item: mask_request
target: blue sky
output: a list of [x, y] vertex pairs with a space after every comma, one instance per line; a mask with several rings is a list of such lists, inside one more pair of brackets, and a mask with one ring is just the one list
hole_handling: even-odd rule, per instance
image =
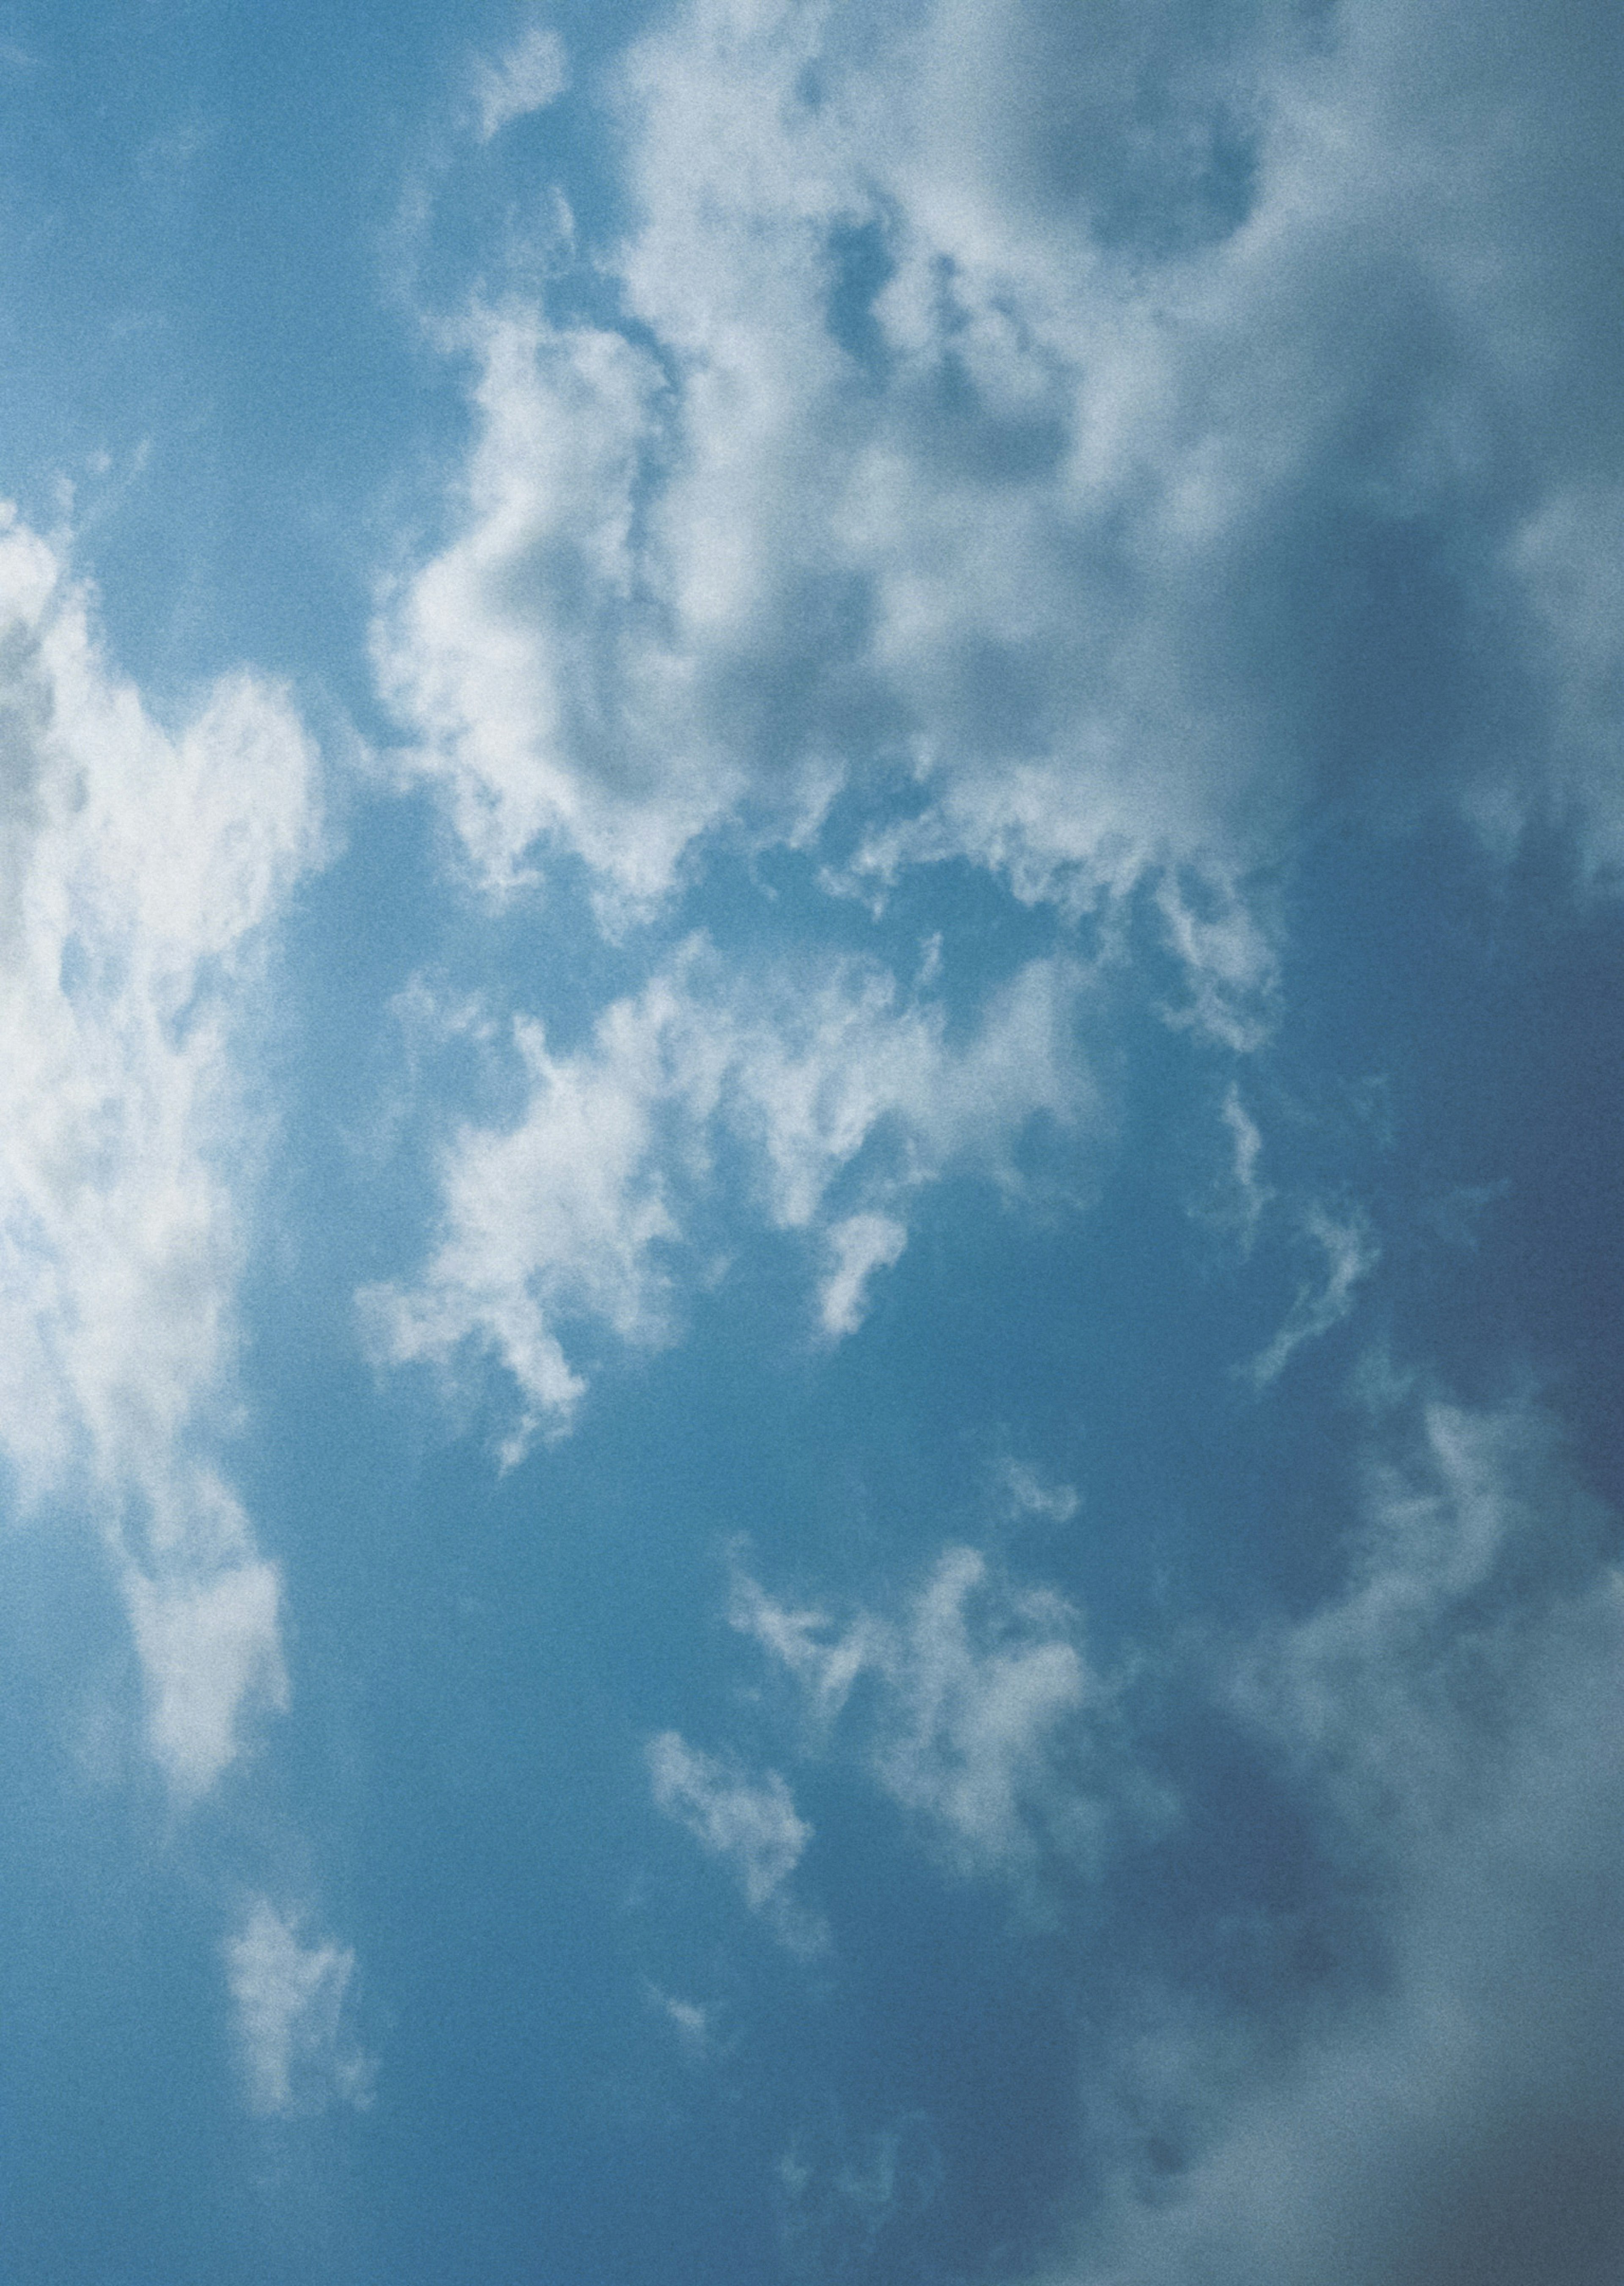
[[553, 11], [129, 4], [1, 10], [0, 902], [0, 2271], [23, 2286], [1615, 2286], [1624, 2269], [1620, 1295], [1624, 1155], [1624, 401], [1616, 150], [1624, 33], [1595, 5], [740, 0]]

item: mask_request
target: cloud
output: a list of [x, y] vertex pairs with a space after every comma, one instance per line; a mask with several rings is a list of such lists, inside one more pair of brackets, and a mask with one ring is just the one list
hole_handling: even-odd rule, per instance
[[[566, 1426], [586, 1385], [569, 1348], [596, 1331], [645, 1346], [669, 1337], [675, 1268], [716, 1207], [714, 1167], [724, 1146], [745, 1170], [744, 1210], [771, 1228], [817, 1234], [827, 1263], [817, 1306], [824, 1333], [835, 1339], [860, 1323], [866, 1280], [902, 1253], [909, 1198], [950, 1166], [973, 1167], [1017, 1194], [1013, 1145], [1035, 1117], [1073, 1127], [1092, 1108], [1092, 1092], [1071, 1038], [1084, 979], [1066, 961], [1037, 959], [987, 1000], [974, 1030], [955, 1040], [938, 1002], [904, 994], [879, 966], [827, 959], [798, 971], [736, 976], [698, 939], [640, 990], [604, 1011], [586, 1049], [555, 1057], [539, 1024], [521, 1018], [513, 1031], [529, 1100], [516, 1125], [460, 1130], [443, 1157], [440, 1241], [417, 1284], [370, 1289], [360, 1299], [376, 1354], [386, 1363], [452, 1368], [461, 1352], [492, 1353], [516, 1383], [523, 1409], [504, 1451], [516, 1460], [540, 1430]], [[857, 1184], [858, 1212], [831, 1211], [838, 1190]]]
[[729, 1864], [752, 1912], [764, 1915], [782, 1942], [797, 1953], [811, 1954], [828, 1942], [823, 1925], [793, 1903], [787, 1886], [812, 1836], [812, 1828], [796, 1814], [789, 1787], [780, 1774], [770, 1770], [753, 1779], [729, 1761], [691, 1749], [676, 1732], [664, 1732], [651, 1739], [646, 1751], [656, 1806], [683, 1826], [709, 1853]]
[[1263, 1135], [1233, 1082], [1226, 1091], [1220, 1114], [1230, 1138], [1233, 1154], [1230, 1188], [1234, 1202], [1233, 1211], [1243, 1250], [1250, 1255], [1263, 1216], [1276, 1196], [1273, 1187], [1261, 1178], [1257, 1171], [1263, 1151]]
[[[1281, 1328], [1247, 1369], [1255, 1386], [1261, 1391], [1277, 1380], [1298, 1349], [1330, 1331], [1351, 1313], [1355, 1289], [1376, 1267], [1380, 1252], [1358, 1212], [1340, 1218], [1317, 1204], [1306, 1210], [1302, 1218], [1302, 1234], [1323, 1252], [1325, 1274], [1320, 1285], [1303, 1283]], [[1238, 1178], [1242, 1152], [1248, 1147], [1245, 1129], [1235, 1131]]]
[[827, 1242], [833, 1264], [819, 1291], [819, 1311], [824, 1330], [833, 1341], [856, 1331], [868, 1312], [868, 1285], [877, 1271], [892, 1266], [900, 1258], [907, 1242], [906, 1226], [886, 1215], [866, 1214], [851, 1217], [830, 1228]]
[[1336, 1876], [1336, 1969], [1306, 1978], [1284, 1964], [1244, 2015], [1211, 1993], [1142, 1995], [1096, 2113], [1109, 2186], [1088, 2256], [1057, 2274], [1094, 2286], [1305, 2286], [1331, 2274], [1354, 2286], [1508, 2286], [1535, 2276], [1565, 2286], [1603, 2286], [1624, 2258], [1623, 1944], [1610, 1902], [1624, 1872], [1624, 1755], [1620, 1753], [1624, 1588], [1596, 1552], [1609, 1535], [1549, 1419], [1523, 1404], [1479, 1414], [1426, 1399], [1404, 1401], [1376, 1430], [1364, 1522], [1344, 1587], [1302, 1620], [1265, 1632], [1232, 1659], [1226, 1687], [1288, 1771]]
[[863, 1609], [841, 1629], [821, 1609], [781, 1606], [743, 1572], [734, 1580], [729, 1618], [794, 1679], [811, 1727], [810, 1751], [849, 1753], [949, 1863], [966, 1875], [997, 1875], [1029, 1890], [1060, 1864], [1092, 1870], [1121, 1822], [1154, 1824], [1167, 1812], [1165, 1796], [1123, 1758], [1117, 1683], [1095, 1672], [1083, 1653], [1079, 1613], [1051, 1589], [1020, 1589], [996, 1576], [977, 1550], [948, 1549], [895, 1616]]
[[878, 2246], [895, 2226], [914, 2220], [928, 2208], [941, 2187], [946, 2171], [926, 2117], [909, 2114], [885, 2129], [859, 2137], [836, 2115], [830, 2122], [800, 2131], [778, 2161], [779, 2228], [784, 2277], [816, 2282], [864, 2275], [871, 2268]]
[[683, 1999], [647, 1983], [644, 1991], [650, 2006], [672, 2025], [687, 2053], [698, 2061], [711, 2054], [714, 2043], [714, 2007]]
[[87, 599], [59, 551], [10, 516], [0, 530], [0, 1013], [8, 1048], [0, 1142], [0, 1434], [24, 1501], [76, 1494], [101, 1518], [129, 1605], [147, 1691], [149, 1745], [180, 1796], [205, 1793], [234, 1757], [246, 1710], [282, 1702], [286, 1686], [277, 1637], [278, 1581], [210, 1454], [230, 1417], [233, 1293], [248, 1247], [247, 1211], [265, 1123], [250, 1083], [266, 938], [319, 847], [316, 758], [284, 695], [242, 674], [217, 682], [177, 734], [162, 730], [100, 654]]
[[498, 60], [480, 59], [474, 70], [472, 87], [478, 140], [487, 142], [510, 122], [547, 106], [568, 88], [569, 72], [563, 43], [556, 30], [537, 22], [527, 27]]
[[1005, 1461], [999, 1472], [1001, 1485], [1014, 1514], [1038, 1516], [1058, 1524], [1068, 1523], [1076, 1514], [1081, 1502], [1075, 1486], [1054, 1479], [1038, 1464], [1010, 1457]]
[[148, 1737], [151, 1750], [178, 1789], [194, 1797], [207, 1793], [235, 1757], [240, 1710], [256, 1705], [284, 1712], [288, 1700], [279, 1635], [280, 1577], [272, 1565], [253, 1557], [246, 1528], [241, 1536], [243, 1560], [210, 1571], [194, 1563], [179, 1577], [155, 1582], [130, 1565], [125, 1586], [138, 1653], [149, 1686]]
[[[870, 824], [830, 862], [858, 879], [957, 855], [995, 870], [1021, 896], [1084, 903], [1169, 863], [1250, 899], [1250, 870], [1277, 858], [1292, 822], [1330, 805], [1393, 824], [1455, 803], [1502, 839], [1543, 807], [1569, 807], [1599, 856], [1617, 848], [1616, 617], [1605, 609], [1616, 516], [1617, 335], [1603, 314], [1621, 195], [1607, 159], [1620, 34], [1591, 24], [1583, 69], [1562, 0], [1440, 13], [1413, 0], [1352, 0], [1328, 19], [1252, 9], [997, 7], [974, 0], [871, 12], [693, 0], [629, 51], [614, 97], [627, 231], [593, 256], [612, 279], [622, 319], [586, 326], [516, 293], [473, 317], [477, 431], [448, 544], [407, 576], [380, 613], [382, 681], [484, 873], [498, 883], [559, 846], [585, 856], [612, 901], [663, 895], [695, 840], [725, 824], [768, 840], [815, 838], [840, 789], [861, 792]], [[1202, 939], [1217, 987], [1197, 1013], [1250, 1035], [1225, 991], [1256, 958], [1230, 928]]]
[[248, 2108], [262, 2117], [277, 2117], [320, 2110], [335, 2097], [362, 2109], [371, 2101], [374, 2065], [356, 2046], [347, 2028], [346, 2009], [355, 1967], [352, 1951], [329, 1943], [304, 1943], [297, 1917], [286, 1916], [263, 1895], [253, 1901], [240, 1933], [226, 1943], [225, 1954]]

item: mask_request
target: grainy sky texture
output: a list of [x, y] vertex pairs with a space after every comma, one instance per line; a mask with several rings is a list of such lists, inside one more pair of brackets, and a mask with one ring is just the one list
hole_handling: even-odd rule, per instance
[[0, 66], [0, 2277], [51, 2286], [1624, 2286], [1624, 16], [1593, 0], [679, 0], [647, 6], [3, 0]]

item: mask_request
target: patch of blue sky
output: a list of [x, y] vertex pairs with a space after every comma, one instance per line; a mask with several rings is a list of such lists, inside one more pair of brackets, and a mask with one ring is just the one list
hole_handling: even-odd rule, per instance
[[[1603, 306], [1615, 42], [1567, 11], [1131, 9], [783, 6], [233, 12], [197, 3], [4, 18], [4, 485], [23, 514], [6, 541], [4, 1317], [5, 1872], [0, 2182], [22, 2276], [42, 2282], [1588, 2282], [1624, 2247], [1615, 1934], [1573, 1904], [1616, 1883], [1619, 1154], [1616, 348]], [[98, 582], [105, 661], [49, 577], [68, 556]]]

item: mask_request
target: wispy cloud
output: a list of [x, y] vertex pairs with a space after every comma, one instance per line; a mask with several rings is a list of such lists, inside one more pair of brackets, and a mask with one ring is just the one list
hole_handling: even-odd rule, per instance
[[253, 1901], [240, 1933], [228, 1941], [224, 1951], [247, 2096], [251, 2110], [266, 2118], [320, 2109], [335, 2098], [362, 2109], [371, 2101], [374, 2065], [355, 2043], [346, 2018], [355, 1966], [353, 1952], [329, 1942], [304, 1942], [298, 1918], [284, 1915], [266, 1896]]
[[946, 2169], [927, 2118], [915, 2113], [866, 2135], [855, 2134], [838, 2117], [797, 2133], [778, 2161], [779, 2225], [784, 2276], [815, 2286], [828, 2279], [860, 2275], [870, 2267], [882, 2242], [895, 2243], [897, 2228], [917, 2219], [930, 2205], [941, 2187]]
[[1005, 1460], [997, 1473], [1001, 1487], [1015, 1515], [1041, 1517], [1059, 1525], [1069, 1522], [1078, 1511], [1081, 1498], [1075, 1486], [1059, 1479], [1035, 1462], [1009, 1457]]
[[[847, 1753], [912, 1820], [924, 1838], [961, 1872], [1039, 1886], [1057, 1866], [1093, 1870], [1119, 1829], [1159, 1822], [1170, 1807], [1164, 1791], [1123, 1755], [1116, 1680], [1099, 1674], [1084, 1654], [1080, 1613], [1052, 1589], [1018, 1588], [997, 1576], [979, 1551], [961, 1547], [943, 1552], [921, 1586], [894, 1612], [863, 1609], [839, 1626], [820, 1608], [782, 1606], [744, 1572], [734, 1578], [729, 1619], [795, 1680], [811, 1727], [810, 1751]], [[849, 1704], [859, 1710], [841, 1730]]]
[[1302, 1234], [1323, 1254], [1324, 1270], [1320, 1281], [1303, 1283], [1280, 1329], [1246, 1370], [1259, 1391], [1275, 1383], [1298, 1349], [1329, 1332], [1350, 1314], [1356, 1289], [1376, 1266], [1381, 1254], [1362, 1218], [1356, 1213], [1339, 1216], [1317, 1204], [1305, 1210], [1301, 1221]]
[[[1065, 961], [1037, 960], [989, 999], [967, 1038], [950, 1039], [941, 1004], [902, 992], [889, 973], [871, 964], [822, 960], [812, 974], [737, 977], [698, 942], [640, 992], [605, 1011], [587, 1049], [555, 1057], [539, 1025], [521, 1019], [513, 1035], [529, 1088], [526, 1109], [514, 1127], [461, 1130], [443, 1159], [444, 1234], [420, 1281], [361, 1297], [377, 1353], [389, 1363], [450, 1368], [463, 1349], [491, 1352], [517, 1385], [523, 1410], [505, 1449], [516, 1460], [540, 1430], [566, 1426], [586, 1385], [566, 1347], [579, 1327], [604, 1328], [624, 1343], [659, 1344], [674, 1321], [674, 1273], [713, 1186], [713, 1169], [724, 1139], [745, 1168], [745, 1194], [731, 1204], [777, 1229], [816, 1234], [825, 1266], [816, 1306], [824, 1335], [837, 1339], [860, 1324], [868, 1281], [903, 1252], [910, 1200], [950, 1165], [974, 1168], [1018, 1193], [1012, 1146], [1036, 1115], [1077, 1125], [1092, 1112], [1093, 1094], [1073, 1038], [1085, 981]], [[888, 1132], [899, 1144], [859, 1186], [866, 1202], [856, 1214], [831, 1212], [830, 1202], [875, 1137]]]
[[894, 1265], [906, 1247], [907, 1226], [888, 1215], [866, 1214], [851, 1217], [832, 1226], [827, 1236], [832, 1265], [819, 1292], [819, 1312], [824, 1329], [831, 1339], [839, 1339], [856, 1331], [868, 1311], [870, 1284], [878, 1272]]
[[793, 1951], [808, 1954], [820, 1951], [828, 1940], [822, 1924], [794, 1900], [788, 1885], [812, 1836], [812, 1828], [797, 1815], [787, 1783], [777, 1770], [752, 1777], [732, 1761], [693, 1749], [676, 1732], [665, 1732], [649, 1742], [648, 1760], [654, 1800], [660, 1809], [683, 1825], [707, 1851], [730, 1865], [751, 1910], [765, 1917], [776, 1934]]
[[1595, 1561], [1608, 1525], [1579, 1486], [1551, 1422], [1525, 1405], [1476, 1415], [1433, 1399], [1401, 1398], [1377, 1422], [1365, 1517], [1344, 1586], [1315, 1612], [1234, 1648], [1222, 1686], [1284, 1762], [1334, 1864], [1361, 1873], [1337, 1885], [1338, 1968], [1282, 1974], [1248, 2011], [1201, 1991], [1140, 1993], [1100, 2092], [1096, 2118], [1109, 2187], [1087, 2254], [1066, 2274], [1093, 2286], [1130, 2277], [1156, 2285], [1305, 2286], [1331, 2272], [1355, 2286], [1430, 2286], [1436, 2280], [1599, 2279], [1624, 2227], [1624, 2109], [1618, 2093], [1624, 2032], [1617, 1918], [1601, 1905], [1624, 1872], [1620, 1714], [1624, 1603], [1616, 1573]]
[[471, 78], [477, 131], [480, 142], [487, 142], [512, 122], [545, 107], [566, 90], [570, 77], [564, 44], [557, 32], [543, 23], [532, 23], [498, 59], [479, 59]]

